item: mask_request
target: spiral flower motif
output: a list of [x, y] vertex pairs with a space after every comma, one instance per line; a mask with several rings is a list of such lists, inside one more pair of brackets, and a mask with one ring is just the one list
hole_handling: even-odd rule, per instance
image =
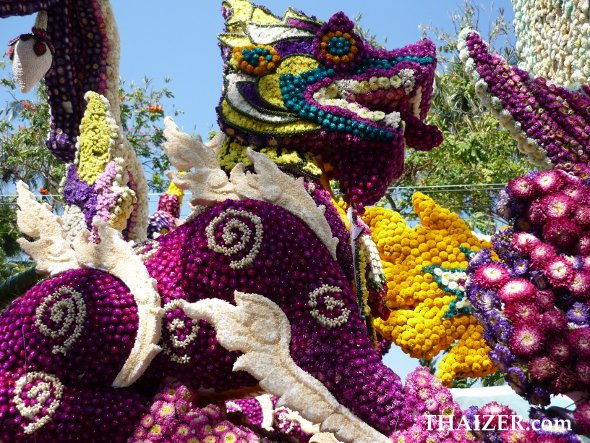
[[[250, 266], [259, 253], [263, 235], [263, 227], [261, 218], [247, 211], [231, 209], [227, 209], [212, 220], [206, 228], [206, 234], [209, 248], [218, 253], [228, 256], [236, 256], [244, 255], [239, 259], [233, 260], [229, 266], [233, 269], [241, 269]], [[239, 218], [249, 220], [249, 224]], [[217, 231], [221, 226], [221, 232]]]
[[[310, 293], [308, 305], [312, 308], [310, 314], [323, 326], [330, 329], [341, 326], [347, 322], [351, 311], [346, 307], [343, 301], [327, 294], [334, 294], [342, 292], [342, 289], [338, 287], [324, 284]], [[320, 311], [319, 304], [319, 297], [323, 295], [323, 303], [327, 312], [332, 312], [335, 310], [339, 310], [340, 314], [334, 317], [329, 317]]]
[[[185, 349], [196, 339], [199, 329], [198, 323], [188, 317], [182, 318], [176, 317], [167, 323], [166, 328], [169, 334], [169, 339], [164, 341], [163, 350], [169, 357], [173, 361], [180, 364], [187, 364], [190, 360], [190, 355], [186, 354], [182, 355], [178, 355], [179, 352]], [[163, 309], [167, 313], [171, 313], [180, 308], [181, 300], [175, 300], [166, 304]], [[190, 327], [190, 332], [187, 334], [186, 332]]]
[[54, 340], [63, 340], [62, 344], [56, 344], [51, 351], [55, 354], [61, 353], [65, 356], [69, 350], [81, 334], [86, 316], [86, 304], [81, 294], [70, 287], [65, 286], [46, 297], [36, 310], [36, 317], [35, 324], [43, 335]]
[[15, 384], [13, 401], [22, 417], [31, 422], [24, 427], [25, 434], [32, 434], [51, 421], [53, 415], [59, 406], [63, 393], [63, 385], [57, 377], [41, 372], [30, 372], [18, 379]]

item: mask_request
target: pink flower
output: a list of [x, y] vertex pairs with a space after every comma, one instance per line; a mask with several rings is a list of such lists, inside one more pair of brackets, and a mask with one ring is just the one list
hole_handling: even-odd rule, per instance
[[562, 364], [569, 361], [572, 355], [572, 350], [568, 343], [565, 339], [559, 337], [555, 337], [546, 345], [547, 351], [548, 358], [549, 357], [557, 362]]
[[558, 371], [558, 367], [556, 363], [547, 356], [543, 356], [534, 359], [530, 361], [528, 366], [532, 377], [535, 381], [540, 382], [545, 382], [551, 380], [556, 376]]
[[590, 205], [584, 204], [580, 204], [576, 207], [574, 215], [573, 221], [581, 227], [586, 229], [590, 229]]
[[590, 328], [578, 328], [580, 329], [575, 329], [569, 332], [568, 337], [568, 341], [571, 345], [578, 358], [586, 358], [590, 357]]
[[582, 432], [586, 433], [590, 432], [590, 401], [584, 401], [578, 405], [574, 413], [574, 418], [577, 425], [581, 428]]
[[538, 291], [535, 295], [535, 302], [538, 307], [540, 311], [544, 312], [552, 309], [555, 304], [555, 297], [554, 293], [548, 290]]
[[578, 240], [581, 234], [581, 230], [575, 223], [564, 217], [559, 219], [552, 219], [547, 222], [543, 228], [543, 239], [550, 244], [563, 251], [570, 252]]
[[552, 219], [567, 217], [571, 215], [576, 205], [575, 201], [571, 198], [563, 194], [556, 194], [547, 196], [542, 199], [542, 203], [546, 209], [547, 217]]
[[526, 177], [520, 177], [511, 181], [508, 185], [508, 189], [511, 196], [517, 199], [522, 200], [529, 200], [534, 196], [535, 192], [535, 188], [532, 181]]
[[556, 251], [552, 246], [545, 244], [538, 244], [531, 250], [530, 255], [531, 261], [534, 266], [538, 268], [542, 268], [548, 261], [553, 260], [557, 257]]
[[538, 323], [540, 319], [540, 315], [538, 310], [535, 304], [516, 301], [517, 302], [507, 303], [504, 311], [504, 315], [510, 319], [514, 323]]
[[541, 315], [540, 323], [540, 327], [542, 331], [548, 334], [552, 334], [558, 332], [562, 332], [566, 330], [567, 326], [567, 319], [563, 312], [555, 308], [554, 308], [547, 311]]
[[587, 234], [580, 237], [577, 244], [575, 249], [576, 253], [581, 255], [588, 256], [590, 255], [590, 234]]
[[542, 333], [536, 325], [530, 324], [522, 324], [515, 327], [509, 343], [511, 349], [516, 355], [524, 357], [531, 357], [543, 348], [543, 340], [544, 338]]
[[514, 234], [512, 244], [515, 249], [522, 253], [526, 254], [530, 254], [534, 247], [535, 247], [541, 243], [537, 237], [532, 234], [525, 232], [519, 232]]
[[527, 301], [532, 301], [536, 292], [535, 286], [527, 280], [520, 278], [515, 278], [507, 281], [501, 288], [498, 293], [502, 301], [506, 303], [518, 301], [526, 302]]
[[510, 277], [508, 272], [503, 265], [496, 263], [493, 263], [480, 267], [476, 270], [474, 278], [477, 283], [484, 288], [492, 288], [496, 289], [502, 286]]
[[556, 258], [550, 261], [544, 266], [544, 271], [549, 281], [552, 285], [557, 287], [561, 286], [565, 286], [572, 281], [573, 277], [573, 270], [572, 266], [570, 262], [563, 258]]
[[590, 272], [586, 271], [576, 271], [569, 286], [569, 288], [573, 295], [586, 299], [590, 299]]
[[563, 180], [561, 179], [560, 174], [555, 171], [544, 171], [537, 174], [533, 179], [533, 183], [535, 187], [540, 193], [544, 194], [555, 191], [560, 189], [563, 184]]

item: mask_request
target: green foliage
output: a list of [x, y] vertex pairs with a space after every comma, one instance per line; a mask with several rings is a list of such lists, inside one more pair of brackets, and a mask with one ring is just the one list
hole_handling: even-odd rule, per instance
[[[431, 195], [439, 204], [461, 214], [472, 228], [490, 234], [503, 222], [494, 210], [494, 200], [505, 183], [531, 169], [524, 156], [517, 151], [515, 142], [507, 131], [501, 128], [496, 118], [482, 106], [475, 92], [473, 84], [463, 69], [456, 46], [458, 34], [463, 27], [477, 28], [482, 10], [467, 1], [463, 12], [453, 15], [455, 33], [450, 34], [427, 28], [423, 33], [439, 43], [439, 70], [428, 123], [437, 125], [443, 131], [445, 139], [441, 146], [429, 152], [409, 151], [403, 176], [392, 185], [392, 194], [384, 201], [409, 218], [414, 217], [411, 205], [411, 194], [417, 190]], [[489, 39], [492, 49], [500, 44], [509, 45], [510, 27], [505, 21], [501, 9], [490, 26]], [[512, 60], [514, 51], [511, 46], [504, 46], [503, 54]]]
[[[0, 58], [0, 88], [10, 96], [11, 100], [4, 109], [0, 109], [0, 194], [6, 195], [0, 198], [0, 281], [31, 266], [23, 257], [16, 241], [20, 235], [16, 227], [16, 213], [14, 182], [21, 180], [28, 184], [34, 193], [47, 194], [43, 199], [58, 211], [63, 203], [60, 196], [60, 186], [65, 174], [66, 166], [54, 157], [45, 147], [46, 136], [49, 131], [49, 109], [45, 87], [41, 83], [36, 92], [34, 101], [22, 99], [14, 80], [8, 70], [8, 62]], [[164, 104], [174, 97], [169, 87], [170, 79], [165, 79], [163, 87], [155, 87], [150, 79], [144, 78], [141, 84], [120, 82], [121, 120], [131, 145], [141, 159], [148, 178], [148, 183], [152, 191], [161, 192], [169, 185], [164, 173], [170, 168], [167, 158], [162, 152], [161, 146], [164, 140], [163, 132]], [[180, 112], [173, 108], [166, 112], [176, 117]]]

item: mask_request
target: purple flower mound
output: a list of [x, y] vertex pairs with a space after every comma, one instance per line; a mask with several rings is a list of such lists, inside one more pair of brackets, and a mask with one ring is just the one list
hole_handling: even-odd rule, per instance
[[[330, 257], [328, 251], [311, 230], [291, 214], [278, 207], [258, 201], [227, 201], [216, 206], [159, 240], [160, 246], [154, 257], [147, 262], [148, 269], [157, 282], [163, 305], [167, 306], [178, 298], [193, 301], [213, 297], [232, 301], [234, 291], [261, 294], [279, 305], [291, 323], [291, 355], [297, 365], [322, 382], [335, 397], [363, 420], [385, 432], [408, 424], [401, 415], [403, 393], [399, 377], [381, 363], [380, 355], [374, 351], [363, 320], [358, 313], [358, 306], [346, 271]], [[202, 387], [223, 390], [256, 383], [248, 374], [232, 371], [232, 364], [239, 353], [226, 351], [216, 342], [214, 329], [203, 321], [195, 324], [171, 304], [163, 320], [163, 345], [166, 351], [155, 360], [146, 377], [151, 378], [163, 373], [174, 373], [182, 383], [198, 380]], [[339, 289], [333, 296], [342, 304], [330, 311], [326, 308], [324, 295], [318, 295], [317, 308], [310, 307], [310, 294], [325, 284]], [[230, 253], [216, 252], [220, 247], [232, 248], [234, 244], [244, 245]], [[334, 216], [332, 222], [338, 232], [343, 232], [342, 222]], [[229, 232], [234, 232], [233, 243], [227, 242]], [[232, 228], [239, 221], [246, 229]], [[261, 235], [260, 247], [256, 242], [256, 234]], [[256, 254], [250, 262], [253, 250]]]
[[26, 367], [28, 371], [41, 371], [55, 375], [64, 383], [73, 383], [80, 387], [108, 386], [115, 378], [129, 354], [134, 343], [138, 321], [136, 304], [132, 296], [120, 280], [102, 271], [87, 269], [78, 269], [65, 272], [53, 278], [43, 281], [14, 302], [0, 317], [0, 337], [12, 337], [2, 341], [0, 356], [0, 373], [7, 372], [17, 373]]
[[77, 169], [75, 164], [71, 164], [68, 170], [66, 178], [66, 183], [63, 189], [63, 194], [65, 202], [70, 205], [78, 206], [83, 211], [88, 229], [91, 229], [92, 225], [92, 221], [97, 212], [97, 194], [94, 186], [88, 185], [85, 181], [80, 179], [77, 173]]

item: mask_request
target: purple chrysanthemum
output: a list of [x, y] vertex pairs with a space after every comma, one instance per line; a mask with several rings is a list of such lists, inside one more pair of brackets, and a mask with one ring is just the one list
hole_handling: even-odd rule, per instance
[[508, 383], [513, 389], [517, 394], [522, 395], [526, 392], [528, 386], [527, 377], [524, 371], [520, 367], [516, 366], [511, 366], [506, 372], [506, 379]]
[[567, 312], [566, 316], [569, 322], [571, 322], [577, 325], [588, 326], [588, 322], [590, 318], [590, 312], [588, 307], [585, 303], [575, 302], [570, 308]]
[[514, 275], [517, 276], [521, 276], [525, 274], [528, 270], [529, 268], [529, 262], [527, 259], [521, 258], [515, 260], [511, 267]]

